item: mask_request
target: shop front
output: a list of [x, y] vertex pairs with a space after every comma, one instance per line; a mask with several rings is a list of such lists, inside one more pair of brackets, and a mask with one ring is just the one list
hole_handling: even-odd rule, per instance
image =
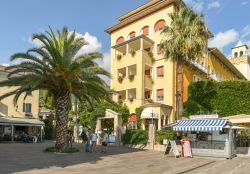
[[172, 128], [176, 131], [181, 132], [187, 132], [189, 137], [192, 139], [191, 145], [192, 147], [192, 152], [194, 156], [205, 156], [218, 157], [222, 157], [230, 159], [236, 156], [235, 135], [235, 131], [232, 124], [226, 119], [213, 118], [209, 119], [199, 119], [181, 120]]

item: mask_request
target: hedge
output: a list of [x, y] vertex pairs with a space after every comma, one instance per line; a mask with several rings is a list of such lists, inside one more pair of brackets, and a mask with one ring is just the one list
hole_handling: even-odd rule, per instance
[[189, 96], [188, 100], [184, 105], [185, 111], [185, 115], [188, 116], [193, 114], [197, 114], [201, 110], [206, 113], [211, 113], [217, 111], [220, 117], [222, 117], [240, 114], [250, 114], [250, 81], [225, 81], [221, 82], [209, 81], [203, 81], [194, 83], [189, 86]]
[[123, 135], [122, 139], [124, 144], [131, 144], [135, 145], [140, 144], [145, 144], [146, 146], [148, 139], [148, 132], [144, 130], [127, 130], [125, 134]]
[[155, 143], [158, 144], [163, 144], [163, 139], [174, 140], [175, 134], [176, 136], [176, 132], [172, 130], [159, 130], [161, 131], [157, 131], [156, 134]]

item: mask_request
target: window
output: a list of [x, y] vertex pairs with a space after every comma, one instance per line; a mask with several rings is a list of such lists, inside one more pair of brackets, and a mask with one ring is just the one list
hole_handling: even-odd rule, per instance
[[145, 35], [149, 35], [149, 26], [144, 26], [142, 29], [142, 34]]
[[240, 56], [243, 56], [243, 51], [240, 51]]
[[238, 53], [236, 51], [234, 54], [235, 59], [237, 56], [238, 58]]
[[157, 89], [157, 101], [163, 101], [164, 99], [164, 90], [162, 89]]
[[32, 104], [30, 103], [23, 103], [23, 112], [27, 113], [31, 113]]
[[120, 43], [124, 42], [124, 37], [120, 36], [122, 37], [120, 37], [116, 40], [116, 44], [120, 44]]
[[150, 91], [146, 91], [145, 94], [145, 99], [150, 99], [151, 97], [151, 92]]
[[158, 44], [157, 47], [157, 53], [159, 56], [162, 52], [160, 44]]
[[158, 67], [157, 68], [157, 77], [164, 77], [164, 66], [160, 66]]
[[197, 81], [197, 76], [195, 75], [193, 75], [193, 77], [192, 81], [195, 82]]
[[157, 21], [154, 27], [155, 32], [156, 32], [163, 29], [166, 25], [166, 24], [165, 20], [161, 19], [162, 20]]
[[132, 31], [129, 35], [129, 37], [130, 39], [135, 37], [135, 33], [136, 35], [135, 31]]

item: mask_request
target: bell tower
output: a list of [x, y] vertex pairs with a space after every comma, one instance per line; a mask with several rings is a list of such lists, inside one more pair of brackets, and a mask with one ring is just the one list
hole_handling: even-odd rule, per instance
[[239, 41], [236, 46], [232, 48], [232, 56], [230, 60], [233, 65], [249, 80], [250, 80], [250, 58], [248, 52], [248, 46], [240, 41]]

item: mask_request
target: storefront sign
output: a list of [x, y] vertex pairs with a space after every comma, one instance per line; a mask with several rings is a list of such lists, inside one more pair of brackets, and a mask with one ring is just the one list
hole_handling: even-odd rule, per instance
[[192, 115], [191, 114], [190, 119], [216, 119], [220, 117], [216, 114], [214, 115]]

